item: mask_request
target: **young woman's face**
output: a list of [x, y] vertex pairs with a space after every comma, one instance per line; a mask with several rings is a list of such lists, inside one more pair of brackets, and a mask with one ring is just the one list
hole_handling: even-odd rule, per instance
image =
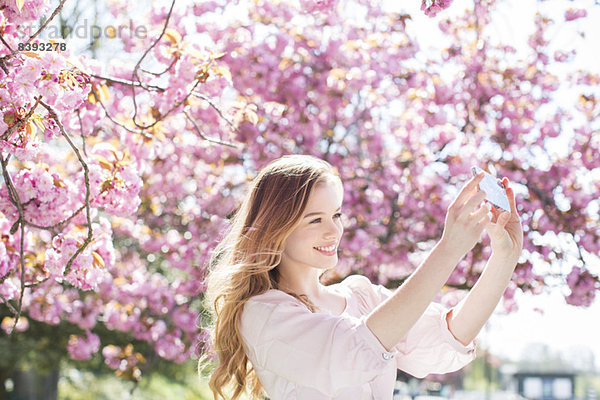
[[315, 185], [309, 197], [306, 209], [298, 225], [286, 239], [282, 256], [282, 264], [304, 266], [321, 269], [326, 269], [334, 267], [338, 263], [337, 248], [343, 232], [343, 228], [341, 220], [341, 208], [343, 197], [343, 192], [340, 184], [335, 182], [327, 181]]

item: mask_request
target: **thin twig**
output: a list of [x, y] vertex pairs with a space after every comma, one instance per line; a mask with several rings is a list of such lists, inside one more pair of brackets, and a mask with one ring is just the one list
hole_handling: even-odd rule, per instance
[[219, 114], [221, 118], [227, 122], [233, 130], [239, 133], [240, 133], [239, 129], [226, 117], [224, 115], [222, 112], [211, 99], [206, 96], [202, 94], [197, 92], [193, 92], [193, 95], [205, 101]]
[[117, 121], [111, 116], [108, 110], [101, 100], [96, 90], [92, 87], [92, 89], [91, 90], [94, 96], [96, 101], [100, 104], [109, 120], [115, 124], [132, 133], [140, 134], [146, 138], [147, 139], [152, 139], [152, 135], [149, 134], [143, 131], [136, 131]]
[[12, 313], [16, 315], [17, 314], [17, 310], [14, 307], [9, 301], [9, 300], [5, 298], [2, 294], [0, 294], [0, 298], [7, 306]]
[[12, 48], [10, 46], [5, 40], [2, 34], [0, 32], [0, 41], [8, 48], [11, 53], [14, 52]]
[[84, 160], [79, 151], [65, 130], [61, 122], [53, 108], [43, 102], [39, 103], [47, 110], [49, 114], [55, 121], [59, 127], [61, 133], [68, 143], [76, 155], [84, 170], [84, 179], [86, 190], [85, 203], [88, 231], [87, 238], [68, 261], [63, 274], [65, 277], [70, 272], [72, 264], [75, 259], [87, 246], [91, 242], [93, 234], [91, 217], [90, 214], [90, 200], [89, 202], [90, 193], [89, 172], [87, 164]]
[[25, 234], [23, 220], [24, 222], [24, 214], [22, 204], [11, 177], [8, 172], [7, 165], [10, 155], [5, 159], [0, 156], [0, 161], [2, 165], [3, 176], [8, 189], [9, 199], [17, 209], [19, 214], [19, 218], [11, 230], [11, 234], [18, 224], [20, 231], [20, 250], [19, 248], [20, 258], [21, 288], [16, 310], [15, 319], [12, 330], [10, 334], [14, 331], [21, 314], [25, 287], [25, 271], [24, 248], [24, 238]]
[[77, 115], [80, 126], [81, 137], [82, 143], [82, 149], [87, 159], [88, 155], [86, 150], [85, 141], [85, 137], [83, 129], [83, 125], [81, 117], [80, 109], [77, 109]]
[[210, 142], [235, 148], [239, 148], [238, 145], [218, 139], [213, 139], [209, 137], [206, 136], [196, 122], [187, 112], [188, 111], [183, 110], [183, 112], [186, 117], [194, 126], [197, 132], [200, 136], [203, 139]]
[[[133, 81], [134, 77], [138, 79], [136, 80], [141, 83], [141, 80], [138, 75], [138, 70], [140, 67], [142, 62], [150, 51], [152, 49], [156, 46], [163, 36], [166, 31], [174, 6], [176, 0], [173, 0], [162, 30], [160, 34], [156, 40], [149, 46], [141, 57], [136, 64], [132, 72], [132, 76], [131, 80]], [[136, 121], [137, 111], [137, 104], [136, 99], [135, 86], [131, 86], [132, 94], [132, 99], [134, 107], [134, 114], [132, 119], [134, 123], [139, 129], [145, 129], [138, 125]]]
[[193, 87], [192, 88], [183, 99], [178, 102], [158, 118], [156, 118], [154, 122], [152, 124], [141, 127], [139, 128], [143, 129], [147, 129], [151, 128], [168, 116], [170, 113], [176, 109], [185, 102], [187, 101], [187, 99], [191, 96], [194, 91], [195, 88], [200, 84], [200, 80], [197, 80]]
[[171, 63], [166, 69], [161, 72], [158, 73], [145, 70], [145, 69], [140, 68], [141, 71], [151, 75], [157, 76], [158, 77], [166, 73], [167, 72], [174, 66], [178, 59], [177, 57], [174, 57], [172, 62]]
[[40, 281], [29, 283], [25, 285], [25, 287], [30, 288], [37, 286], [45, 282], [50, 279], [49, 275], [48, 277], [46, 277]]
[[60, 4], [57, 7], [52, 14], [49, 19], [47, 19], [43, 25], [32, 35], [30, 37], [27, 41], [26, 43], [29, 43], [43, 31], [46, 27], [62, 9], [63, 6], [66, 1], [67, 0], [61, 0]]
[[154, 90], [159, 92], [163, 92], [167, 89], [154, 85], [147, 85], [140, 82], [135, 82], [119, 78], [111, 77], [107, 77], [99, 75], [93, 74], [89, 74], [90, 77], [92, 77], [109, 82], [120, 84], [128, 86], [137, 86], [145, 89], [149, 91], [153, 91]]
[[[123, 85], [140, 87], [150, 91], [152, 90], [162, 92], [167, 91], [164, 88], [153, 85], [145, 85], [140, 82], [127, 81], [123, 79], [96, 75], [91, 74], [91, 77]], [[207, 102], [219, 115], [233, 130], [239, 133], [239, 129], [231, 120], [226, 117], [218, 106], [208, 97], [194, 90], [191, 94], [196, 97], [201, 99]], [[143, 132], [133, 130], [113, 120], [102, 102], [101, 102], [94, 89], [91, 90], [93, 92], [97, 101], [103, 106], [104, 110], [111, 121], [133, 133], [140, 133], [149, 138], [151, 136]], [[173, 108], [177, 108], [178, 105]], [[188, 95], [186, 99], [190, 96]]]
[[41, 96], [37, 96], [39, 97], [35, 97], [36, 101], [27, 114], [21, 119], [16, 123], [8, 128], [6, 132], [2, 134], [2, 137], [0, 137], [0, 140], [7, 140], [12, 133], [20, 129], [27, 121], [33, 114], [39, 103], [41, 99]]

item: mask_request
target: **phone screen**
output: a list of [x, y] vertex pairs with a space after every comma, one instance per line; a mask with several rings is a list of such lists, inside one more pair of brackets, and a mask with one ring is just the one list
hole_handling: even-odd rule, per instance
[[479, 189], [485, 191], [486, 195], [485, 199], [494, 206], [499, 209], [505, 211], [510, 211], [510, 207], [507, 195], [505, 189], [500, 181], [496, 178], [475, 165], [472, 169], [473, 175], [477, 175], [479, 172], [483, 171], [485, 175], [479, 184]]

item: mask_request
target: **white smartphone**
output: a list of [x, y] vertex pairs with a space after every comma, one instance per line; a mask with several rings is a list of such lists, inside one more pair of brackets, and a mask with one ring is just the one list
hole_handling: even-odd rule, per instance
[[485, 199], [495, 207], [500, 210], [510, 212], [510, 206], [506, 191], [500, 180], [478, 167], [474, 166], [471, 169], [474, 176], [483, 171], [485, 175], [478, 185], [480, 190], [486, 191], [486, 195]]

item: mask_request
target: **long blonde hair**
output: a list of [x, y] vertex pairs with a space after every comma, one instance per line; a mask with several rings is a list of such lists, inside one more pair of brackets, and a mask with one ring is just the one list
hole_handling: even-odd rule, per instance
[[[252, 182], [250, 188], [241, 205], [235, 214], [223, 239], [216, 247], [209, 260], [206, 296], [207, 308], [211, 310], [213, 321], [211, 329], [212, 347], [218, 357], [218, 365], [212, 373], [209, 382], [215, 400], [225, 397], [223, 390], [230, 386], [233, 391], [232, 400], [236, 399], [248, 389], [253, 397], [262, 395], [262, 387], [244, 351], [238, 324], [244, 305], [249, 298], [272, 289], [278, 289], [278, 269], [285, 240], [298, 223], [305, 210], [309, 195], [315, 184], [330, 180], [342, 185], [335, 169], [328, 163], [315, 157], [303, 155], [292, 155], [281, 157], [265, 166]], [[313, 305], [304, 297], [288, 293], [301, 300], [313, 312]]]

